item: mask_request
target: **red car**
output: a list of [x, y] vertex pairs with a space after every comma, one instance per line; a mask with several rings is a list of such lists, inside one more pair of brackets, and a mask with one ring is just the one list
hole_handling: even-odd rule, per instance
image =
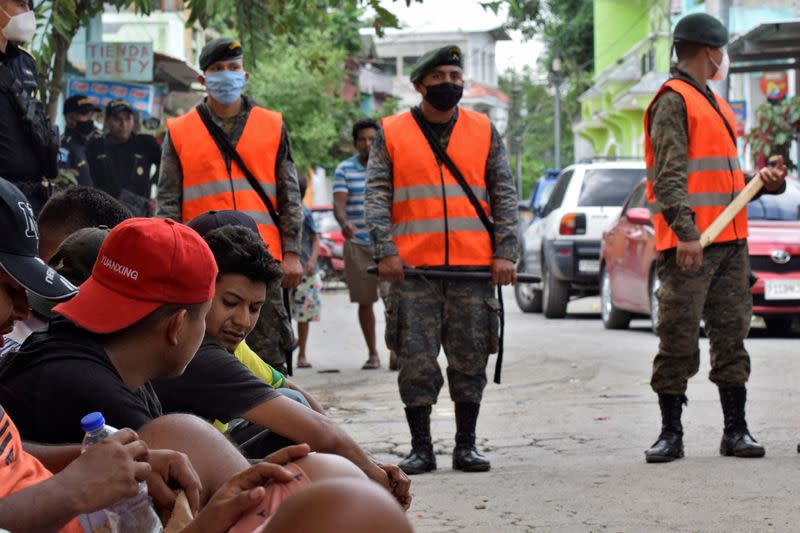
[[[788, 178], [786, 192], [781, 195], [764, 195], [748, 205], [749, 231], [748, 245], [752, 272], [759, 280], [751, 287], [754, 315], [762, 316], [770, 332], [785, 333], [791, 330], [793, 319], [800, 316], [800, 182]], [[643, 180], [630, 194], [617, 221], [603, 234], [601, 252], [601, 317], [606, 329], [626, 329], [632, 317], [639, 315], [658, 317], [658, 304], [655, 294], [659, 282], [655, 274], [655, 239], [649, 210], [646, 206], [645, 184]]]

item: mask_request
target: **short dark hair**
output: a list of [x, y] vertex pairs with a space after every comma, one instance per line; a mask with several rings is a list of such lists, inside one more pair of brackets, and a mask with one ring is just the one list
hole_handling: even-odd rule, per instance
[[353, 125], [352, 132], [353, 142], [356, 142], [360, 131], [366, 129], [372, 129], [379, 130], [380, 126], [375, 120], [371, 119], [363, 119], [358, 121]]
[[80, 229], [87, 227], [107, 226], [110, 230], [123, 221], [133, 217], [132, 213], [126, 206], [104, 191], [89, 186], [72, 186], [53, 195], [44, 205], [38, 217], [38, 225], [58, 224], [59, 230], [63, 230], [64, 234], [71, 234]]
[[678, 61], [689, 60], [697, 56], [697, 55], [701, 49], [708, 46], [702, 44], [691, 42], [680, 41], [675, 43], [675, 50]]
[[225, 274], [233, 273], [240, 274], [255, 282], [263, 282], [269, 287], [275, 282], [281, 279], [282, 273], [279, 263], [272, 256], [269, 252], [261, 237], [250, 229], [240, 226], [223, 226], [207, 233], [204, 237], [214, 256], [218, 267], [218, 279]]

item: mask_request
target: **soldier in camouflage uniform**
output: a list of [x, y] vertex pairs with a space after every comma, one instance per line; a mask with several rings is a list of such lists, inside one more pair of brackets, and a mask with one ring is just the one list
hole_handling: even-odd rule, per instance
[[[407, 121], [407, 113], [386, 119], [373, 144], [367, 169], [366, 210], [367, 225], [374, 244], [381, 280], [393, 282], [386, 303], [386, 344], [397, 353], [399, 366], [398, 383], [412, 437], [412, 451], [399, 465], [408, 475], [436, 470], [430, 430], [430, 413], [444, 382], [437, 358], [442, 346], [447, 358], [447, 374], [451, 400], [455, 402], [456, 426], [456, 445], [453, 455], [453, 468], [465, 471], [487, 471], [491, 463], [475, 449], [475, 430], [482, 394], [487, 381], [486, 368], [489, 355], [498, 349], [499, 305], [492, 286], [513, 283], [516, 278], [514, 266], [518, 251], [517, 228], [517, 195], [501, 136], [484, 116], [486, 155], [472, 156], [486, 159], [472, 160], [479, 176], [476, 190], [484, 190], [488, 212], [493, 220], [496, 238], [493, 249], [475, 209], [470, 204], [462, 204], [461, 214], [449, 216], [463, 192], [425, 142], [416, 123]], [[461, 54], [457, 47], [445, 47], [428, 53], [420, 59], [411, 75], [416, 90], [424, 96], [419, 111], [457, 166], [470, 161], [469, 149], [459, 154], [457, 146], [463, 146], [462, 123], [479, 114], [457, 107], [463, 88]], [[423, 277], [403, 278], [403, 266], [408, 264], [424, 268], [445, 268], [454, 270], [491, 269], [493, 283], [432, 280]], [[464, 216], [471, 229], [467, 238], [483, 240], [486, 244], [485, 267], [469, 267], [456, 260], [459, 232], [454, 229], [466, 220], [457, 216]], [[446, 203], [444, 220], [418, 220], [403, 224], [395, 220], [414, 200]], [[432, 232], [440, 231], [442, 246], [432, 250], [429, 243], [411, 253], [403, 245], [403, 236], [414, 223], [429, 228], [411, 238], [428, 239]], [[402, 132], [394, 126], [394, 139], [414, 137], [421, 158], [396, 152], [393, 161], [389, 125], [406, 118]], [[413, 180], [416, 170], [409, 172], [417, 160], [430, 161], [425, 171], [435, 174], [434, 185], [401, 186], [398, 181], [404, 176]], [[440, 171], [442, 182], [436, 185]], [[438, 254], [441, 260], [429, 259]]]
[[[296, 168], [293, 161], [292, 150], [288, 129], [283, 122], [275, 167], [277, 197], [276, 207], [279, 217], [279, 230], [284, 258], [282, 265], [284, 272], [283, 286], [290, 289], [296, 287], [302, 274], [299, 257], [303, 215]], [[276, 287], [265, 304], [255, 327], [247, 339], [248, 345], [268, 363], [283, 373], [287, 373], [287, 364], [294, 346], [294, 334], [280, 287]], [[180, 222], [182, 215], [183, 175], [180, 160], [168, 132], [164, 140], [157, 195], [157, 216], [171, 218]], [[222, 38], [213, 41], [204, 47], [200, 60], [201, 69], [206, 73], [219, 70], [214, 64], [237, 62], [241, 63], [243, 51], [240, 42], [227, 38]], [[243, 133], [252, 109], [257, 104], [246, 95], [242, 95], [238, 112], [226, 117], [219, 117], [207, 102], [200, 104], [209, 108], [212, 119], [227, 135], [232, 145], [236, 146]], [[230, 158], [220, 149], [229, 170], [231, 163]]]
[[[730, 108], [706, 86], [707, 79], [723, 80], [727, 72], [727, 58], [724, 48], [729, 34], [719, 21], [705, 13], [686, 16], [676, 26], [674, 36], [678, 62], [671, 79], [656, 97], [646, 114], [649, 193], [659, 253], [656, 270], [659, 281], [657, 331], [660, 340], [659, 351], [654, 360], [651, 387], [658, 394], [662, 417], [662, 431], [656, 443], [645, 452], [647, 462], [668, 462], [683, 456], [681, 413], [688, 381], [699, 369], [698, 333], [701, 317], [710, 340], [711, 380], [718, 386], [724, 415], [724, 429], [720, 453], [742, 457], [762, 457], [765, 450], [749, 433], [745, 419], [746, 384], [750, 373], [750, 359], [744, 345], [752, 313], [746, 219], [734, 220], [713, 243], [704, 249], [700, 246], [700, 236], [710, 219], [703, 211], [717, 215], [734, 197], [738, 160], [732, 143], [733, 130], [719, 118]], [[756, 179], [762, 179], [767, 193], [783, 192], [786, 167], [761, 169]], [[690, 139], [689, 130], [700, 122], [705, 130], [716, 126], [718, 134], [707, 140]], [[723, 193], [714, 192], [713, 183], [722, 183]], [[704, 113], [710, 113], [710, 120], [698, 120]], [[738, 182], [742, 187], [752, 176]], [[695, 129], [694, 135], [699, 138], [702, 132]]]

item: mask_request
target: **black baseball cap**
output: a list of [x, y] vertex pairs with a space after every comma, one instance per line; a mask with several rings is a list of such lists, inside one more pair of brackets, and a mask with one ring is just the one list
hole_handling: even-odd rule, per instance
[[247, 228], [258, 234], [259, 233], [257, 225], [254, 219], [250, 216], [243, 212], [234, 210], [212, 210], [198, 216], [187, 223], [188, 226], [193, 229], [203, 237], [212, 230], [225, 226], [242, 226]]
[[105, 112], [105, 116], [108, 117], [115, 115], [120, 112], [125, 111], [133, 113], [134, 112], [133, 108], [129, 102], [125, 100], [121, 99], [117, 99], [109, 102], [106, 107]]
[[[107, 226], [81, 228], [70, 235], [64, 240], [48, 263], [58, 273], [76, 286], [83, 284], [90, 276], [104, 241], [110, 230]], [[42, 317], [49, 317], [53, 307], [59, 302], [42, 298], [29, 291], [28, 298], [31, 308]]]
[[65, 99], [63, 107], [63, 113], [78, 112], [76, 113], [97, 112], [102, 111], [102, 108], [85, 94], [77, 94]]
[[16, 186], [0, 177], [0, 225], [3, 229], [3, 236], [0, 240], [0, 266], [15, 280], [21, 285], [32, 292], [48, 299], [61, 299], [76, 294], [79, 289], [42, 261], [38, 256], [39, 239], [38, 228], [30, 203]]

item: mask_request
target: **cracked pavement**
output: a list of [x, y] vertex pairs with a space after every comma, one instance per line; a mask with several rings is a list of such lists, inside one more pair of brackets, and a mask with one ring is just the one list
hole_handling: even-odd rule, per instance
[[[637, 531], [797, 531], [800, 518], [796, 497], [800, 483], [800, 455], [795, 451], [800, 437], [800, 362], [797, 338], [774, 338], [755, 328], [746, 344], [751, 355], [753, 371], [749, 386], [748, 420], [752, 434], [768, 449], [766, 459], [723, 458], [717, 454], [723, 421], [716, 389], [708, 380], [708, 340], [701, 339], [701, 369], [688, 386], [689, 405], [684, 412], [686, 458], [669, 464], [647, 465], [642, 452], [655, 440], [661, 427], [656, 395], [649, 388], [650, 366], [658, 344], [647, 320], [634, 320], [631, 330], [605, 331], [600, 321], [597, 298], [571, 302], [566, 320], [552, 320], [519, 312], [510, 289], [506, 293], [506, 351], [502, 385], [488, 384], [478, 425], [478, 445], [493, 462], [489, 473], [469, 474], [451, 471], [451, 454], [455, 430], [453, 406], [445, 387], [432, 413], [432, 430], [439, 471], [412, 478], [414, 499], [409, 515], [417, 532]], [[311, 325], [308, 357], [314, 368], [296, 370], [294, 379], [319, 397], [330, 415], [379, 460], [395, 463], [409, 451], [410, 440], [396, 384], [396, 373], [387, 370], [388, 351], [381, 349], [382, 370], [361, 371], [367, 353], [357, 322], [355, 305], [349, 303], [346, 291], [326, 291], [323, 296], [323, 321]], [[383, 333], [382, 306], [376, 303], [379, 340]], [[339, 373], [318, 373], [323, 369], [339, 369]], [[495, 357], [491, 357], [489, 371], [490, 379]]]

